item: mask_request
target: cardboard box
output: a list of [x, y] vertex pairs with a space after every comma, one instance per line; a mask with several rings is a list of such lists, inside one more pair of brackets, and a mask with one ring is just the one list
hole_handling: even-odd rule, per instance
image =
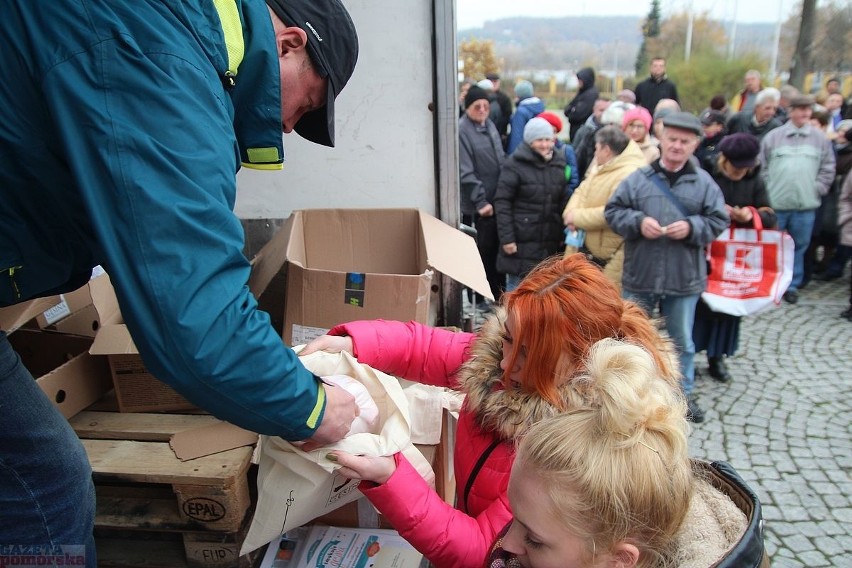
[[286, 260], [287, 277], [283, 337], [286, 343], [293, 345], [307, 342], [340, 322], [380, 318], [429, 323], [430, 305], [439, 290], [432, 282], [439, 272], [491, 298], [491, 293], [474, 239], [437, 219], [416, 209], [316, 209], [295, 211], [275, 237], [281, 240]]
[[59, 296], [51, 296], [0, 309], [0, 328], [8, 334], [10, 342], [42, 390], [66, 418], [70, 418], [97, 400], [111, 388], [110, 372], [106, 362], [88, 354], [87, 350], [92, 342], [91, 338], [38, 330], [37, 326], [27, 327], [27, 323], [34, 322], [36, 317], [59, 302]]
[[[173, 389], [153, 376], [144, 365], [129, 331], [122, 318], [115, 293], [108, 276], [104, 275], [89, 282], [89, 288], [93, 303], [100, 319], [100, 328], [89, 351], [92, 355], [102, 355], [108, 359], [120, 412], [160, 412], [192, 410], [198, 408]], [[259, 297], [271, 280], [275, 278], [284, 263], [283, 247], [280, 237], [269, 242], [253, 259], [249, 287], [255, 296]]]
[[71, 334], [91, 337], [95, 337], [101, 325], [103, 319], [105, 324], [117, 319], [117, 302], [111, 311], [100, 313], [94, 304], [92, 286], [99, 287], [92, 282], [101, 282], [101, 278], [108, 278], [102, 268], [97, 267], [90, 282], [75, 291], [58, 296], [58, 302], [35, 318], [39, 328]]
[[155, 378], [146, 368], [127, 327], [121, 316], [116, 296], [109, 277], [105, 275], [89, 282], [94, 305], [102, 318], [102, 324], [89, 351], [93, 355], [105, 356], [109, 363], [113, 383], [120, 412], [140, 412], [189, 410], [197, 408], [168, 385]]

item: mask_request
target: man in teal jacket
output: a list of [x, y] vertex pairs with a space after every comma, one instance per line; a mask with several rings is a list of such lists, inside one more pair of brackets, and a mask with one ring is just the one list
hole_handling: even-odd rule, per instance
[[[190, 400], [219, 417], [257, 432], [321, 444], [342, 439], [358, 411], [352, 397], [312, 376], [277, 335], [246, 286], [251, 267], [243, 254], [243, 231], [233, 211], [239, 166], [280, 170], [283, 159], [282, 134], [294, 130], [314, 143], [334, 145], [334, 100], [353, 73], [359, 44], [352, 20], [339, 0], [100, 0], [8, 0], [0, 20], [0, 45], [7, 77], [0, 84], [0, 204], [0, 307], [76, 289], [88, 280], [93, 267], [101, 263], [113, 279], [123, 316], [149, 370]], [[52, 555], [63, 545], [86, 546], [86, 564], [96, 566], [92, 537], [94, 494], [86, 455], [71, 429], [38, 388], [0, 331], [0, 544], [46, 545], [32, 553]]]

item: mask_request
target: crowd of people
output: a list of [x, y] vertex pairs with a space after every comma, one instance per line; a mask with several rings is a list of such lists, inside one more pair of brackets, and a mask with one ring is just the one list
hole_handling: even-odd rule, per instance
[[[681, 110], [677, 85], [667, 76], [665, 58], [652, 59], [649, 76], [632, 90], [624, 89], [612, 100], [599, 94], [592, 67], [577, 71], [578, 92], [563, 110], [564, 119], [546, 108], [528, 80], [517, 81], [514, 112], [497, 127], [493, 108], [504, 118], [508, 107], [496, 73], [477, 83], [462, 84], [460, 102], [460, 167], [464, 220], [477, 229], [477, 242], [495, 298], [516, 288], [527, 272], [550, 255], [580, 252], [599, 266], [624, 297], [637, 302], [650, 315], [659, 315], [677, 348], [689, 419], [702, 422], [705, 413], [693, 397], [696, 352], [706, 351], [709, 375], [722, 383], [732, 380], [725, 359], [737, 353], [740, 318], [714, 312], [699, 299], [707, 280], [705, 249], [729, 224], [751, 228], [756, 211], [765, 227], [788, 231], [795, 244], [793, 278], [782, 299], [796, 305], [800, 291], [811, 280], [839, 279], [852, 255], [852, 198], [848, 173], [852, 165], [852, 108], [842, 96], [840, 79], [831, 77], [817, 96], [803, 94], [788, 84], [779, 89], [764, 85], [759, 70], [745, 73], [743, 89], [731, 97], [716, 95], [698, 115]], [[493, 307], [480, 299], [476, 307], [485, 312]], [[852, 321], [852, 306], [840, 315]]]
[[302, 353], [347, 351], [374, 368], [410, 380], [459, 390], [466, 396], [458, 420], [453, 463], [456, 486], [455, 504], [445, 503], [402, 455], [370, 456], [333, 451], [325, 457], [340, 466], [339, 474], [361, 481], [359, 489], [405, 538], [437, 567], [475, 568], [592, 566], [705, 568], [709, 566], [766, 566], [761, 534], [753, 530], [760, 522], [760, 503], [729, 464], [690, 461], [687, 450], [687, 401], [682, 392], [675, 348], [638, 304], [623, 297], [612, 281], [583, 254], [550, 257], [530, 271], [476, 333], [458, 332], [417, 323], [378, 320], [343, 323], [307, 345]]

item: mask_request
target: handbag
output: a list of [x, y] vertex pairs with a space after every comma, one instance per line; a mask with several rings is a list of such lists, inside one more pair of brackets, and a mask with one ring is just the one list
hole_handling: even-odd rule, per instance
[[753, 215], [753, 228], [739, 228], [732, 226], [720, 234], [708, 247], [707, 254], [709, 269], [706, 288], [700, 297], [714, 311], [736, 316], [750, 315], [779, 304], [784, 293], [792, 282], [794, 250], [793, 238], [784, 231], [763, 228], [757, 208], [751, 207]]
[[430, 464], [413, 444], [411, 437], [411, 420], [408, 400], [398, 380], [359, 362], [348, 353], [315, 352], [300, 359], [310, 371], [319, 376], [344, 375], [354, 378], [366, 387], [379, 410], [380, 431], [375, 434], [367, 432], [352, 434], [337, 442], [306, 453], [297, 446], [279, 437], [261, 436], [258, 476], [258, 503], [239, 555], [245, 554], [271, 541], [288, 530], [302, 525], [361, 497], [362, 493], [357, 489], [360, 481], [347, 479], [335, 471], [340, 467], [324, 458], [330, 450], [340, 450], [355, 454], [386, 456], [401, 452], [411, 464], [431, 486], [435, 478]]

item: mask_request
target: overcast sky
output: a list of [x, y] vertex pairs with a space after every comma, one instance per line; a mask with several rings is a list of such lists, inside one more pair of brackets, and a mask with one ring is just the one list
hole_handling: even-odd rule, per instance
[[[458, 27], [462, 29], [481, 26], [485, 21], [514, 16], [549, 17], [582, 16], [608, 16], [619, 15], [644, 17], [650, 10], [651, 0], [534, 0], [530, 1], [516, 0], [456, 0]], [[660, 6], [663, 17], [674, 12], [685, 11], [691, 5], [696, 12], [708, 10], [712, 18], [727, 20], [733, 19], [735, 15], [738, 22], [767, 22], [774, 23], [778, 21], [780, 12], [782, 19], [786, 19], [794, 8], [795, 0], [660, 0]]]

